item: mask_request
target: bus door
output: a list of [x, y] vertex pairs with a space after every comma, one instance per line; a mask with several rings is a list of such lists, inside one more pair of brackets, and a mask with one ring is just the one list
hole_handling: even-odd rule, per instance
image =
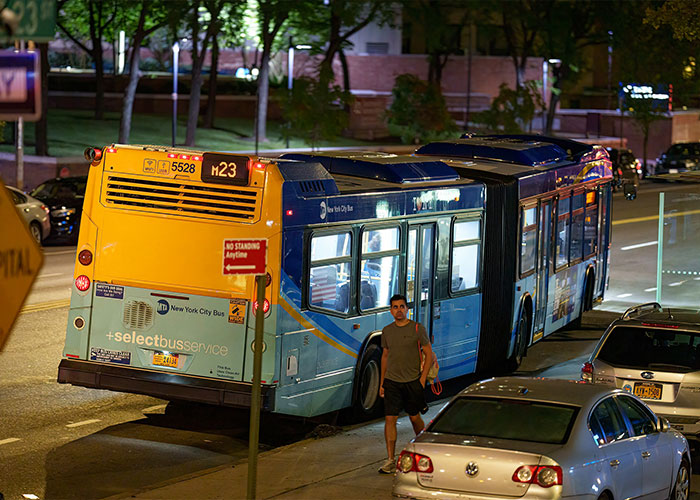
[[552, 210], [552, 198], [540, 201], [538, 255], [536, 266], [536, 274], [537, 278], [535, 303], [535, 316], [533, 332], [537, 333], [543, 331], [546, 325], [548, 290], [548, 286], [551, 268]]
[[410, 225], [408, 233], [406, 286], [406, 296], [408, 301], [409, 317], [415, 321], [423, 324], [432, 343], [433, 337], [432, 326], [434, 269], [435, 254], [436, 227], [434, 223]]
[[599, 228], [598, 232], [600, 244], [597, 249], [596, 266], [596, 296], [601, 296], [604, 292], [607, 278], [610, 240], [610, 229], [611, 219], [610, 215], [611, 209], [611, 183], [601, 186], [599, 193]]

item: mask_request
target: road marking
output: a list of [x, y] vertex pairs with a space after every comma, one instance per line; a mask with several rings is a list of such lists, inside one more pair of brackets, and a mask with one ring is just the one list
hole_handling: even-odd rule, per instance
[[635, 249], [650, 246], [657, 245], [659, 241], [651, 241], [649, 242], [643, 243], [621, 247], [620, 250], [623, 251]]
[[160, 404], [162, 405], [157, 405], [149, 407], [142, 409], [142, 412], [146, 413], [151, 412], [159, 411], [160, 410], [166, 408], [167, 405], [165, 404]]
[[[625, 219], [611, 222], [613, 226], [618, 225], [640, 222], [645, 222], [654, 220], [658, 220], [658, 214], [653, 216], [648, 216], [635, 218]], [[700, 214], [700, 210], [691, 210], [689, 211], [678, 212], [670, 213], [665, 213], [663, 218], [671, 218], [683, 216], [688, 215], [693, 215]]]
[[37, 496], [33, 494], [22, 494], [23, 498], [30, 500], [40, 500], [40, 497]]
[[679, 286], [683, 284], [686, 281], [682, 281], [678, 282], [671, 283], [667, 286], [674, 287]]
[[28, 305], [24, 307], [20, 310], [20, 314], [40, 311], [53, 309], [65, 307], [70, 305], [70, 299], [62, 299], [58, 300]]
[[657, 290], [657, 288], [655, 287], [650, 287], [652, 288], [648, 288], [643, 291], [645, 292], [652, 292]]
[[37, 280], [38, 279], [53, 277], [60, 276], [64, 274], [62, 273], [49, 273], [47, 274], [41, 274], [37, 276]]
[[626, 298], [632, 296], [632, 294], [630, 293], [625, 293], [623, 294], [617, 295], [617, 298]]
[[8, 444], [19, 441], [21, 440], [18, 438], [6, 438], [8, 439], [0, 440], [0, 445]]
[[98, 419], [89, 419], [91, 420], [87, 420], [75, 423], [65, 425], [67, 426], [65, 427], [72, 428], [78, 427], [80, 426], [87, 425], [95, 423], [102, 421]]

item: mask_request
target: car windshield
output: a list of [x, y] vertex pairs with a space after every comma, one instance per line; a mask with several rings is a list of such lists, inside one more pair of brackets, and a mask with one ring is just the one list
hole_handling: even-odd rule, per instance
[[31, 196], [41, 199], [54, 198], [65, 198], [80, 197], [84, 196], [86, 185], [86, 179], [62, 179], [44, 182], [31, 192]]
[[700, 369], [700, 334], [657, 327], [643, 327], [617, 326], [611, 331], [597, 356], [602, 361], [614, 366], [677, 372], [687, 372]]
[[559, 404], [500, 398], [463, 397], [456, 400], [442, 412], [428, 428], [429, 432], [476, 436], [503, 439], [544, 443], [561, 444], [566, 442], [578, 411], [578, 407]]
[[689, 156], [700, 155], [700, 144], [691, 143], [689, 144], [676, 144], [671, 146], [667, 151], [667, 155], [674, 156]]

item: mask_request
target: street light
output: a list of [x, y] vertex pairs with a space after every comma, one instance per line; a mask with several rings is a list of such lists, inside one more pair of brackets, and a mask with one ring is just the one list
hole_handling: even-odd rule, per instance
[[[294, 45], [291, 37], [289, 38], [288, 57], [288, 80], [287, 84], [288, 92], [291, 98], [291, 94], [293, 87], [293, 79], [294, 59], [295, 49], [302, 50], [308, 50], [312, 48], [312, 46], [307, 44], [302, 44]], [[287, 133], [286, 142], [286, 148], [289, 148], [289, 136]], [[287, 126], [291, 128], [291, 124], [288, 123]]]
[[177, 126], [177, 103], [178, 93], [177, 89], [178, 79], [178, 73], [179, 51], [180, 49], [178, 41], [175, 41], [172, 47], [173, 57], [173, 91], [171, 95], [173, 105], [172, 128], [172, 146], [175, 146], [176, 142]]

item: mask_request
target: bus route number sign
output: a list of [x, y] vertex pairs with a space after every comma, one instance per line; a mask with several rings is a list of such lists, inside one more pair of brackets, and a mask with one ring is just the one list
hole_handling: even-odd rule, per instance
[[247, 185], [249, 177], [249, 158], [245, 156], [215, 153], [204, 153], [202, 161], [201, 180], [204, 182], [235, 185]]
[[224, 239], [223, 244], [223, 267], [222, 271], [223, 275], [264, 275], [266, 272], [267, 256], [267, 239]]

